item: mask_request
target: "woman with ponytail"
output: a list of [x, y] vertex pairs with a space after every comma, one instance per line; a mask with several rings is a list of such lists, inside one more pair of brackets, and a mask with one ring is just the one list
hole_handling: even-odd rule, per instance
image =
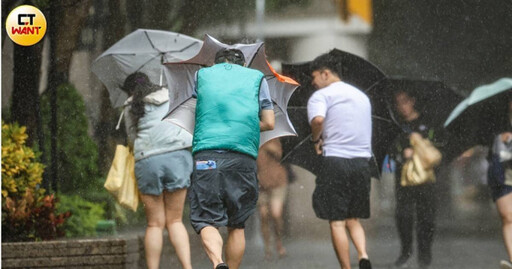
[[187, 231], [182, 221], [183, 209], [187, 191], [190, 184], [190, 176], [192, 172], [192, 157], [188, 148], [191, 147], [192, 136], [183, 129], [168, 122], [162, 120], [167, 111], [169, 99], [168, 89], [152, 84], [145, 73], [136, 72], [128, 76], [122, 88], [130, 97], [126, 100], [124, 115], [128, 139], [128, 143], [133, 151], [135, 159], [135, 171], [138, 187], [145, 210], [147, 222], [147, 226], [144, 241], [147, 266], [150, 269], [159, 268], [163, 242], [162, 236], [164, 228], [167, 228], [170, 241], [174, 247], [182, 268], [188, 269], [192, 268], [191, 264], [189, 238]]

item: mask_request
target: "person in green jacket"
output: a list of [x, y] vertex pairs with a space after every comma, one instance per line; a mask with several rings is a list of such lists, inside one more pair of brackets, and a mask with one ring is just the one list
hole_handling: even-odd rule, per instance
[[[260, 131], [273, 130], [275, 121], [273, 107], [266, 80], [260, 71], [244, 67], [245, 61], [243, 53], [236, 49], [221, 49], [216, 53], [215, 65], [200, 69], [196, 75], [196, 89], [195, 96], [197, 100], [192, 152], [194, 159], [194, 166], [189, 194], [191, 223], [194, 229], [201, 237], [205, 250], [215, 269], [239, 268], [245, 249], [245, 239], [244, 230], [245, 222], [255, 211], [258, 198], [258, 186], [256, 162], [259, 147]], [[228, 234], [225, 251], [226, 264], [222, 256], [223, 241], [218, 228], [227, 226]]]

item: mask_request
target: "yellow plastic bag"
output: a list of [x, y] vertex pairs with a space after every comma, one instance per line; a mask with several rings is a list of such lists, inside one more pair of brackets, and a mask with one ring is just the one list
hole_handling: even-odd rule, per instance
[[400, 183], [402, 187], [409, 186], [415, 186], [427, 183], [433, 183], [436, 181], [436, 177], [433, 168], [425, 169], [422, 161], [416, 152], [414, 153], [412, 158], [405, 163], [402, 169], [401, 174], [401, 179]]
[[136, 180], [134, 172], [134, 166], [135, 162], [133, 154], [130, 152], [129, 148], [123, 145], [117, 145], [115, 155], [104, 186], [115, 198], [119, 204], [136, 212], [138, 206], [139, 198], [139, 194]]
[[423, 166], [422, 169], [429, 170], [439, 165], [442, 159], [442, 153], [427, 139], [422, 137], [418, 134], [413, 134], [410, 138], [410, 143], [413, 147], [414, 151], [418, 156], [421, 161]]
[[412, 145], [414, 152], [412, 158], [407, 161], [404, 165], [401, 172], [401, 180], [400, 182], [401, 186], [414, 186], [429, 183], [434, 183], [436, 179], [434, 168], [439, 165], [442, 159], [442, 154], [428, 139], [422, 138], [420, 134], [413, 133], [410, 137], [410, 144]]

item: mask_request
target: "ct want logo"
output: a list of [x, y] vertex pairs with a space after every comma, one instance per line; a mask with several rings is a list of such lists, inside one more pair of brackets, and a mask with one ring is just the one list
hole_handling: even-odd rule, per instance
[[47, 24], [44, 15], [40, 10], [33, 6], [27, 5], [22, 5], [12, 10], [8, 16], [5, 24], [6, 26], [6, 32], [13, 42], [19, 45], [26, 46], [30, 46], [39, 42], [44, 36], [46, 32]]

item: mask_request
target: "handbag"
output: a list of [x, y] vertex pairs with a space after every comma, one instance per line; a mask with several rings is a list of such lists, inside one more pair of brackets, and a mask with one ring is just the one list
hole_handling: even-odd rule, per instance
[[440, 164], [442, 157], [441, 152], [427, 139], [423, 138], [418, 134], [412, 134], [410, 138], [410, 144], [412, 145], [414, 152], [411, 159], [406, 162], [402, 168], [401, 175], [401, 180], [400, 182], [401, 186], [414, 186], [429, 183], [433, 183], [437, 180], [433, 169]]
[[135, 162], [134, 157], [129, 148], [123, 145], [117, 145], [114, 158], [106, 180], [104, 186], [108, 192], [112, 194], [120, 205], [131, 210], [136, 211], [138, 206], [139, 196], [134, 170]]
[[423, 166], [423, 163], [417, 153], [414, 153], [411, 159], [406, 162], [402, 168], [401, 175], [401, 179], [400, 183], [402, 187], [409, 186], [415, 186], [427, 183], [434, 183], [436, 180], [435, 174], [433, 168], [427, 169]]
[[414, 151], [418, 156], [422, 163], [424, 169], [430, 169], [435, 167], [439, 165], [442, 159], [442, 153], [433, 145], [432, 145], [431, 141], [427, 139], [422, 137], [418, 134], [413, 134], [410, 138], [410, 143], [412, 146]]

